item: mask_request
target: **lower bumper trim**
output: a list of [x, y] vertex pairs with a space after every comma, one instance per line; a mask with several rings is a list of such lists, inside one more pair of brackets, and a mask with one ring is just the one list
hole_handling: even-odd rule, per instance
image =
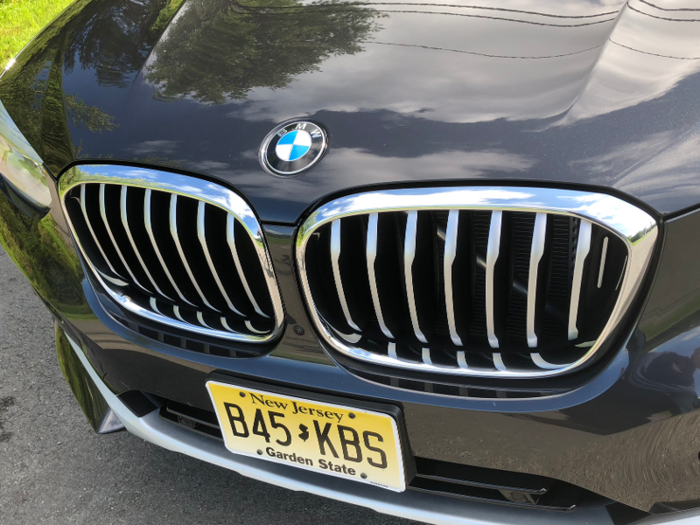
[[114, 411], [110, 409], [105, 416], [97, 430], [97, 434], [105, 434], [119, 431], [125, 428], [121, 421]]

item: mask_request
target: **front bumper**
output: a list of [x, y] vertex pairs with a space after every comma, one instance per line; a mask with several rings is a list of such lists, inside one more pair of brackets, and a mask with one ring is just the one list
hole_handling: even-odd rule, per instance
[[[160, 447], [235, 471], [243, 476], [296, 491], [301, 491], [369, 508], [381, 513], [438, 525], [574, 525], [579, 524], [614, 525], [604, 505], [583, 505], [568, 513], [557, 513], [510, 508], [505, 506], [491, 505], [422, 493], [410, 492], [396, 493], [379, 488], [355, 483], [273, 463], [237, 455], [228, 452], [222, 443], [167, 423], [160, 418], [157, 409], [139, 417], [107, 387], [91, 365], [81, 347], [68, 337], [71, 348], [110, 410], [105, 420], [113, 425], [110, 430], [119, 430], [118, 421], [131, 433]], [[700, 510], [694, 510], [641, 520], [637, 525], [691, 525], [700, 521]]]
[[404, 518], [440, 525], [452, 524], [457, 525], [557, 525], [594, 523], [598, 525], [614, 524], [604, 507], [580, 507], [569, 513], [548, 513], [534, 510], [530, 511], [502, 506], [484, 504], [414, 492], [395, 493], [387, 490], [329, 477], [286, 466], [233, 454], [227, 451], [223, 444], [163, 421], [156, 410], [139, 417], [110, 390], [91, 366], [82, 348], [73, 339], [67, 338], [74, 352], [111, 411], [129, 432], [145, 440], [172, 451], [184, 454], [234, 471], [247, 477], [296, 491], [302, 491], [352, 504], [370, 508], [378, 512]]

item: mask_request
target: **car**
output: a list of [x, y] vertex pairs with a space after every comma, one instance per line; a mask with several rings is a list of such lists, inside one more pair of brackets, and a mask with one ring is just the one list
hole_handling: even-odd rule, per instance
[[0, 242], [55, 318], [56, 345], [61, 368], [88, 422], [99, 435], [126, 430], [154, 444], [270, 483], [433, 524], [564, 524], [697, 523], [700, 518], [700, 270], [700, 7], [683, 0], [486, 0], [467, 3], [315, 0], [77, 0], [26, 46], [0, 77]]

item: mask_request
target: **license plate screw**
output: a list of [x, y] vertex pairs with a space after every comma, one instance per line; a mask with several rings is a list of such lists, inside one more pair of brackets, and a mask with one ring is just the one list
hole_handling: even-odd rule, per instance
[[367, 475], [365, 473], [361, 473], [361, 478], [363, 479], [367, 479]]
[[240, 397], [244, 397], [247, 395], [243, 392], [240, 392]]
[[356, 417], [354, 413], [349, 413], [349, 418], [351, 419], [355, 419], [355, 417]]
[[261, 450], [257, 450], [257, 454], [260, 455], [264, 454], [263, 453], [263, 451]]

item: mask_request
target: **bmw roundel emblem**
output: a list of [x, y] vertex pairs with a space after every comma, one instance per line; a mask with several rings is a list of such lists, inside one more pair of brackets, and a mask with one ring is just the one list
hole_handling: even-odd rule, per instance
[[320, 160], [326, 150], [327, 144], [326, 132], [320, 126], [308, 121], [293, 121], [277, 127], [268, 134], [261, 146], [259, 156], [262, 166], [272, 174], [286, 176], [298, 174], [310, 168]]

